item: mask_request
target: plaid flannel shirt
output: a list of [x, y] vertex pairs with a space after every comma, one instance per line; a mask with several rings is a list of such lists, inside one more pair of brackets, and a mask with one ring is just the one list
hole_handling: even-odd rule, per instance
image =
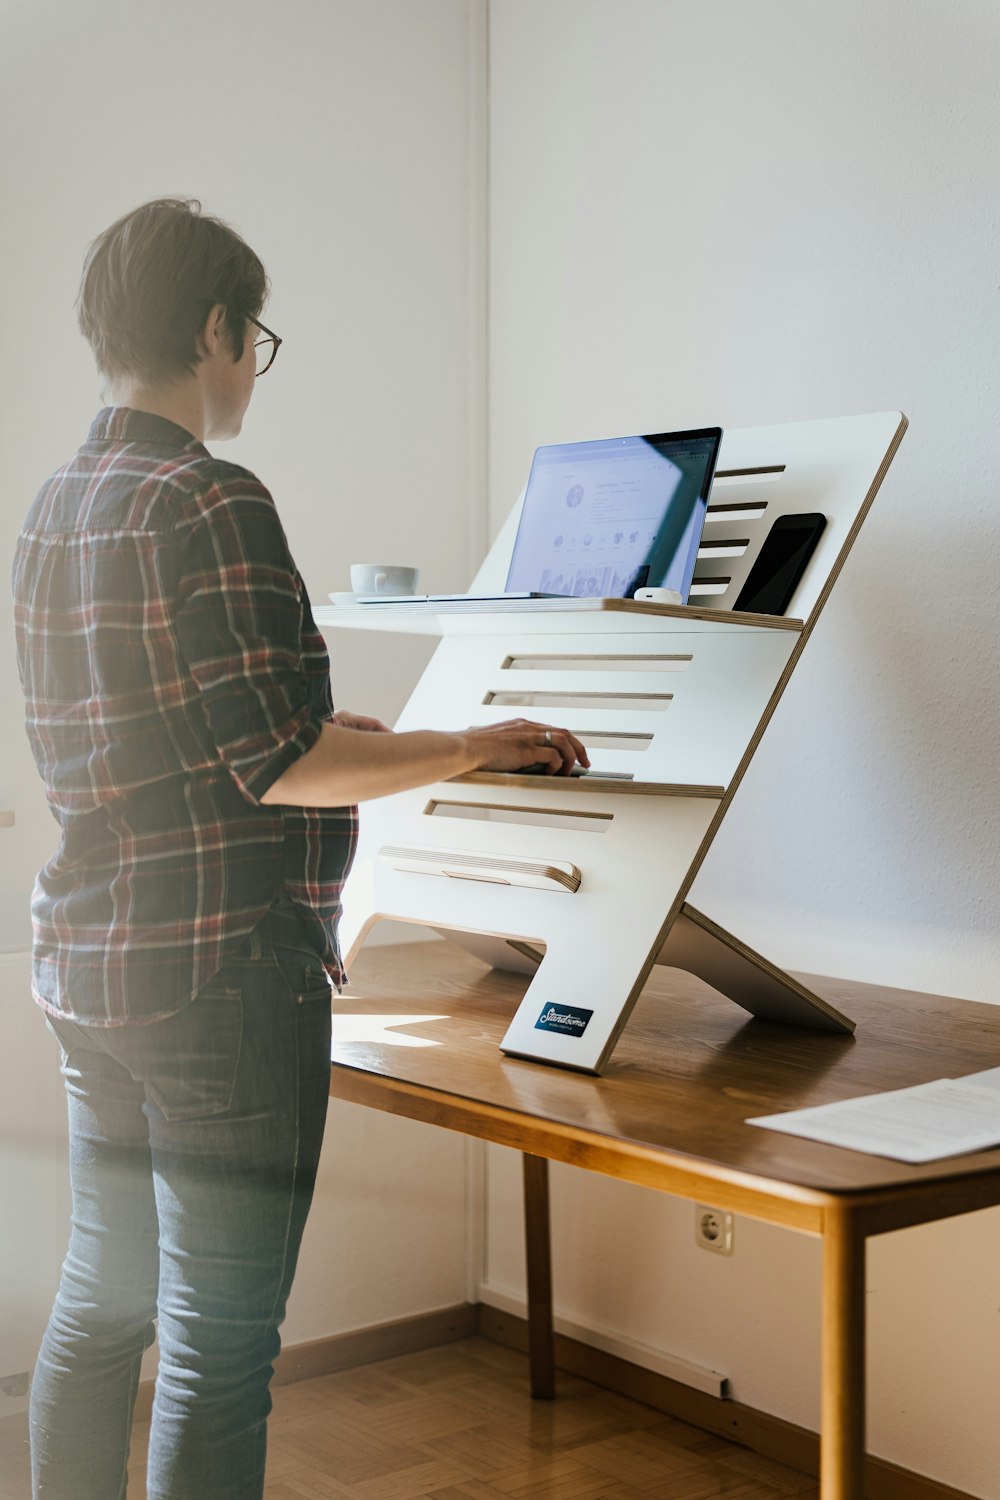
[[17, 646], [31, 746], [62, 836], [57, 850], [38, 875], [33, 898], [35, 997], [49, 1012], [100, 1026], [156, 1019], [187, 1004], [222, 965], [227, 944], [248, 933], [281, 897], [296, 902], [336, 983], [344, 982], [336, 937], [341, 892], [357, 841], [357, 809], [314, 810], [262, 805], [260, 799], [280, 774], [313, 745], [333, 712], [326, 650], [269, 492], [249, 470], [214, 458], [190, 433], [163, 418], [124, 407], [100, 412], [82, 449], [45, 484], [28, 514], [17, 547], [13, 573]]

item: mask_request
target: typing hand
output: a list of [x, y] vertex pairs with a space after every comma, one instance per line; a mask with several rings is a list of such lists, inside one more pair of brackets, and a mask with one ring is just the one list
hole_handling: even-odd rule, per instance
[[501, 771], [521, 771], [529, 768], [537, 774], [570, 775], [577, 763], [588, 768], [590, 763], [585, 747], [570, 731], [519, 719], [493, 725], [472, 727], [466, 733], [481, 756], [475, 769]]

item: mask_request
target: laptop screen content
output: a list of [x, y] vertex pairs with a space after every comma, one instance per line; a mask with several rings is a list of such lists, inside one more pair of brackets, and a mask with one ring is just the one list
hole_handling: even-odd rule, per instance
[[529, 591], [584, 597], [632, 597], [638, 587], [675, 588], [687, 602], [722, 433], [721, 427], [539, 447], [532, 463], [505, 592]]

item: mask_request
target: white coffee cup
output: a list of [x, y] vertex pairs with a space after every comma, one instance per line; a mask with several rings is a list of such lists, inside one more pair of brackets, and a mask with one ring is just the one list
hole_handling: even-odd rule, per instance
[[416, 593], [420, 571], [414, 567], [382, 564], [358, 563], [350, 566], [350, 576], [352, 588], [356, 595], [406, 595]]

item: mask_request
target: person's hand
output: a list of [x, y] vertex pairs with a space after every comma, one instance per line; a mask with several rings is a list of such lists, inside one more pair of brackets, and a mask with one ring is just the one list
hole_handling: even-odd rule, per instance
[[389, 733], [393, 732], [389, 727], [376, 718], [369, 716], [355, 714], [345, 710], [337, 710], [334, 715], [333, 722], [340, 727], [372, 732]]
[[529, 766], [543, 765], [547, 775], [569, 775], [578, 761], [584, 767], [591, 765], [585, 747], [570, 731], [521, 719], [485, 726], [473, 727], [466, 731], [466, 738], [477, 754], [476, 770], [517, 771]]

